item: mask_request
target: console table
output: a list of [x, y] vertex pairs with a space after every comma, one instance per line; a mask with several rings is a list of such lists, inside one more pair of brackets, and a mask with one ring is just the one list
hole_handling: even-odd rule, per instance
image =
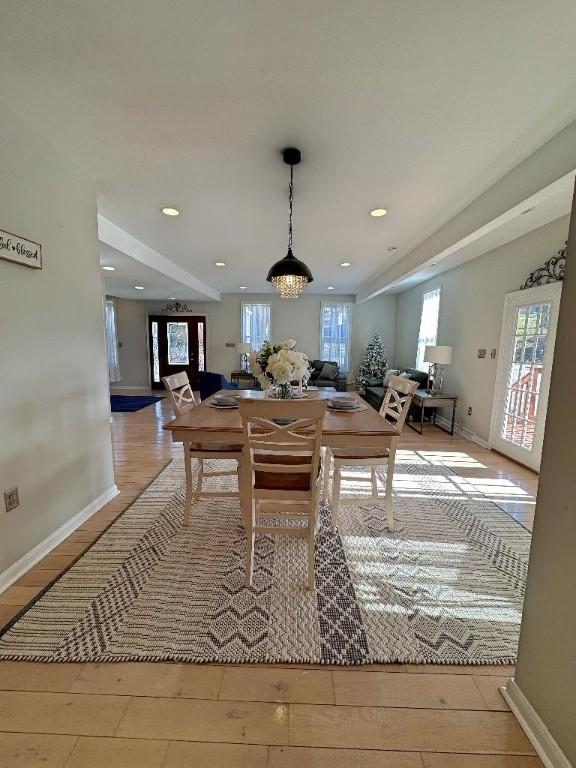
[[[452, 408], [451, 430], [447, 430], [437, 425], [441, 429], [453, 435], [454, 431], [455, 416], [455, 412], [457, 401], [457, 397], [438, 393], [430, 393], [423, 389], [418, 389], [413, 396], [413, 404], [420, 408], [420, 430], [414, 426], [413, 421], [408, 420], [407, 424], [420, 434], [423, 434], [424, 413], [426, 408]], [[436, 425], [436, 411], [434, 411], [432, 423]]]

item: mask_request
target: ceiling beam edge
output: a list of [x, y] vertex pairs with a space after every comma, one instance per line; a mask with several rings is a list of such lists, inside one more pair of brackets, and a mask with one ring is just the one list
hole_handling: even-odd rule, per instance
[[573, 171], [576, 166], [576, 121], [574, 121], [508, 173], [427, 239], [384, 271], [374, 276], [360, 287], [357, 293], [357, 302], [362, 303], [389, 289], [402, 280], [423, 268], [445, 251], [451, 251], [454, 246], [487, 226], [506, 212], [516, 207], [529, 197]]
[[98, 214], [98, 236], [100, 241], [131, 257], [148, 267], [196, 291], [211, 300], [220, 301], [221, 295], [219, 291], [205, 283], [115, 224]]

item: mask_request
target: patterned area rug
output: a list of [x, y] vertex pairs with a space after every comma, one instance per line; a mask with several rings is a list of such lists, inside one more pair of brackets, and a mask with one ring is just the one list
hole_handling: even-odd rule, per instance
[[[449, 469], [420, 458], [407, 464], [400, 452], [394, 480], [397, 532], [389, 534], [382, 508], [368, 502], [340, 506], [340, 532], [330, 533], [328, 504], [322, 504], [322, 526], [316, 541], [316, 591], [306, 591], [306, 553], [304, 541], [291, 537], [257, 536], [254, 587], [244, 587], [245, 542], [237, 499], [205, 500], [194, 505], [189, 529], [180, 525], [184, 494], [182, 461], [176, 459], [76, 563], [11, 625], [0, 640], [0, 659], [91, 662], [103, 661], [292, 662], [348, 665], [378, 662], [477, 664], [511, 663], [515, 661], [531, 534]], [[350, 468], [343, 487], [359, 492], [359, 470]]]

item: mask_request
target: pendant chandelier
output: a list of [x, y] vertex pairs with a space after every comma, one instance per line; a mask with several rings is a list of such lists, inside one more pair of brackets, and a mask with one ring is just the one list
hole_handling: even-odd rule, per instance
[[272, 283], [282, 298], [297, 298], [302, 292], [308, 283], [313, 282], [313, 276], [308, 266], [294, 256], [292, 251], [293, 235], [293, 167], [301, 162], [301, 151], [296, 148], [285, 148], [282, 153], [284, 162], [290, 166], [288, 248], [287, 255], [272, 265], [268, 273], [267, 281]]

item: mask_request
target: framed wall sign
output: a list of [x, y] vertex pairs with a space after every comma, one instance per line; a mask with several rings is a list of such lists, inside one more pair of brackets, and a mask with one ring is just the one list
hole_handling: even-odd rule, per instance
[[6, 231], [0, 230], [0, 259], [2, 259], [20, 264], [33, 268], [42, 269], [42, 262], [41, 245], [33, 241]]

